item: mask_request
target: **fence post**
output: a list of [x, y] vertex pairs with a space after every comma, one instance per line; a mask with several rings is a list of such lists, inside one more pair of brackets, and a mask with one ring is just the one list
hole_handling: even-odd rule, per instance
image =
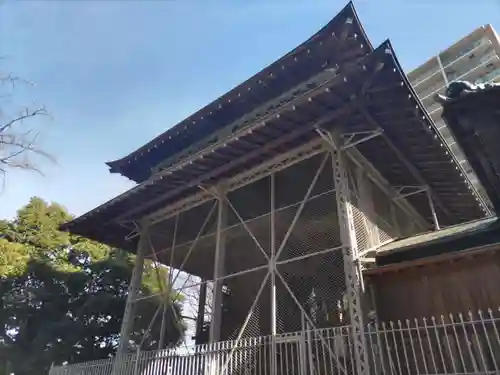
[[138, 375], [139, 366], [140, 354], [140, 347], [138, 347], [137, 350], [136, 355], [136, 359], [134, 369], [134, 375]]

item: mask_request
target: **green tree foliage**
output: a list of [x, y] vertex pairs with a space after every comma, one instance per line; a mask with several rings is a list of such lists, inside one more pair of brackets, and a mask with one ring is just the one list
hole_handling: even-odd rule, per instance
[[[7, 362], [16, 375], [26, 375], [46, 373], [51, 363], [72, 363], [109, 357], [116, 349], [134, 258], [128, 253], [58, 230], [59, 225], [71, 219], [65, 209], [56, 204], [49, 204], [38, 198], [32, 198], [29, 204], [19, 210], [16, 218], [11, 221], [0, 221], [0, 368], [5, 368]], [[168, 307], [166, 334], [167, 345], [176, 345], [182, 337], [186, 328], [175, 318], [181, 316], [180, 301], [166, 300], [165, 294], [160, 294], [167, 278], [167, 268], [155, 268], [151, 262], [146, 262], [144, 280], [141, 290], [141, 297], [152, 296], [137, 303], [136, 314], [132, 336], [132, 347], [141, 344], [141, 349], [157, 349], [160, 332], [161, 308], [165, 303]], [[145, 336], [155, 315], [149, 334]]]

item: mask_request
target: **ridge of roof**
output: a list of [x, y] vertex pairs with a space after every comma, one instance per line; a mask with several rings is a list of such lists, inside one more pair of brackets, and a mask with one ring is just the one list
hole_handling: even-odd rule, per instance
[[[145, 181], [151, 174], [151, 170], [158, 164], [154, 162], [141, 162], [154, 150], [162, 149], [161, 161], [192, 144], [193, 142], [177, 151], [167, 150], [175, 145], [179, 148], [177, 139], [188, 131], [195, 135], [204, 127], [203, 122], [211, 123], [208, 117], [225, 108], [225, 104], [235, 100], [248, 94], [252, 85], [269, 79], [276, 71], [295, 59], [298, 54], [308, 50], [317, 42], [321, 45], [322, 41], [337, 24], [344, 18], [355, 24], [361, 34], [360, 36], [368, 48], [366, 48], [367, 53], [371, 52], [373, 48], [360, 22], [351, 0], [333, 19], [311, 37], [294, 49], [242, 83], [238, 85], [215, 100], [137, 149], [125, 157], [106, 163], [112, 173], [119, 173], [126, 177], [137, 182]], [[269, 100], [278, 96], [289, 88], [284, 89], [274, 94]], [[248, 112], [249, 108], [243, 108], [239, 117]], [[132, 169], [142, 169], [136, 172]], [[142, 166], [134, 166], [142, 163]], [[221, 125], [218, 121], [217, 126]]]
[[[61, 230], [67, 230], [77, 222], [84, 220], [95, 214], [96, 214], [128, 198], [129, 196], [137, 194], [148, 187], [161, 181], [173, 172], [169, 169], [161, 171], [151, 176], [146, 180], [142, 181], [135, 186], [122, 193], [97, 207], [86, 213], [68, 222], [61, 225]], [[387, 40], [364, 58], [363, 60], [368, 60], [378, 55], [385, 54], [386, 47], [392, 48]], [[322, 83], [323, 85], [338, 77], [333, 75], [328, 81]], [[177, 169], [178, 167], [174, 165], [171, 169]], [[262, 122], [261, 119], [257, 119], [256, 122]], [[360, 62], [362, 65], [363, 61]], [[189, 165], [190, 163], [185, 164]]]
[[[167, 170], [156, 174], [133, 188], [68, 223], [64, 224], [61, 228], [93, 239], [119, 247], [129, 248], [131, 246], [124, 239], [127, 234], [118, 220], [114, 220], [117, 215], [137, 208], [146, 197], [149, 203], [157, 198], [156, 194], [161, 194], [163, 199], [166, 193], [171, 195], [175, 192], [168, 189], [179, 190], [180, 185], [171, 187], [169, 183], [172, 170]], [[382, 43], [379, 47], [356, 64], [351, 66], [347, 66], [345, 71], [331, 78], [331, 81], [316, 88], [311, 92], [305, 92], [303, 102], [307, 104], [310, 98], [319, 93], [330, 92], [330, 85], [333, 89], [338, 82], [343, 82], [341, 87], [351, 81], [360, 89], [361, 82], [360, 72], [367, 71], [366, 75], [379, 65], [386, 65], [384, 76], [379, 77], [380, 82], [385, 82], [388, 77], [395, 77], [390, 79], [391, 90], [409, 90], [404, 93], [400, 92], [392, 92], [398, 97], [404, 97], [409, 91], [408, 100], [403, 102], [411, 108], [417, 103], [417, 109], [406, 113], [414, 119], [419, 120], [414, 126], [423, 126], [419, 134], [428, 134], [427, 140], [431, 139], [434, 150], [441, 150], [443, 158], [448, 147], [433, 140], [439, 136], [439, 131], [424, 110], [400, 65], [389, 41]], [[289, 101], [276, 110], [283, 111], [295, 104], [294, 100], [301, 99], [302, 95]], [[255, 126], [269, 125], [264, 123], [261, 117], [253, 120]], [[454, 176], [460, 176], [459, 164], [455, 161], [458, 171], [451, 167]], [[193, 162], [193, 169], [200, 162], [207, 158], [199, 158]], [[463, 184], [472, 186], [467, 177], [463, 177]], [[241, 130], [250, 137], [251, 132], [247, 127]], [[462, 186], [463, 190], [457, 189], [458, 195], [462, 196], [464, 191], [469, 192]], [[145, 210], [143, 210], [133, 217], [143, 217]], [[186, 194], [192, 193], [188, 186], [183, 185], [183, 189], [188, 190]], [[475, 202], [471, 191], [469, 201]], [[169, 198], [170, 200], [179, 199], [177, 195]], [[377, 101], [374, 105], [388, 105]], [[476, 203], [479, 212], [480, 203]], [[393, 78], [397, 84], [391, 83]], [[185, 166], [189, 168], [190, 162]], [[452, 181], [455, 186], [460, 186]], [[299, 103], [296, 109], [300, 109]], [[239, 133], [233, 136], [239, 137]], [[162, 200], [161, 204], [167, 204]]]

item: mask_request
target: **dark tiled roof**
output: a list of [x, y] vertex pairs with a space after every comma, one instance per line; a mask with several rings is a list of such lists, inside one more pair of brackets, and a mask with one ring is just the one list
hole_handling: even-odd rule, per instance
[[376, 255], [377, 265], [382, 266], [400, 262], [425, 258], [447, 253], [457, 252], [495, 243], [500, 242], [500, 223], [497, 217], [489, 217], [453, 226], [441, 230], [421, 234], [392, 242], [379, 248]]
[[[316, 138], [315, 125], [319, 125], [327, 131], [342, 123], [343, 131], [350, 132], [382, 130], [383, 135], [358, 145], [358, 150], [368, 159], [390, 184], [395, 186], [423, 184], [430, 186], [435, 201], [438, 214], [443, 225], [451, 225], [476, 219], [484, 216], [482, 202], [427, 114], [405, 75], [388, 40], [355, 65], [346, 66], [334, 72], [324, 81], [291, 93], [277, 106], [264, 113], [254, 115], [249, 123], [213, 145], [155, 175], [127, 192], [67, 224], [62, 228], [92, 239], [119, 247], [132, 249], [133, 245], [125, 240], [126, 231], [120, 223], [135, 221], [159, 209], [197, 192], [199, 183], [210, 185], [235, 176], [272, 158], [304, 144]], [[415, 195], [407, 198], [431, 224], [431, 214], [428, 208], [427, 198]], [[419, 178], [411, 172], [412, 168], [417, 171]]]
[[454, 238], [464, 235], [468, 233], [488, 228], [497, 221], [497, 218], [487, 218], [452, 226], [437, 231], [433, 231], [398, 240], [395, 241], [383, 246], [377, 250], [377, 255], [382, 256], [391, 252], [404, 251], [423, 245], [427, 245], [432, 242], [446, 240]]
[[279, 106], [279, 97], [291, 90], [295, 90], [297, 85], [317, 77], [319, 73], [342, 66], [347, 63], [358, 60], [373, 50], [371, 45], [358, 19], [354, 6], [350, 2], [334, 19], [305, 42], [260, 72], [160, 135], [124, 158], [107, 163], [112, 173], [119, 173], [137, 182], [146, 181], [158, 167], [167, 167], [220, 139], [220, 129], [233, 131], [246, 125], [250, 121], [249, 114], [267, 109], [266, 104], [273, 100], [278, 99], [274, 106]]

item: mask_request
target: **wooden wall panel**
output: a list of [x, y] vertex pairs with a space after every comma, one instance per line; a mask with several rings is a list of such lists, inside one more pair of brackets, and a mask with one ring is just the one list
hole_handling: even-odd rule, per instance
[[378, 318], [382, 321], [428, 317], [444, 314], [483, 310], [490, 308], [497, 310], [500, 306], [500, 252], [490, 251], [475, 256], [472, 252], [469, 256], [435, 263], [423, 264], [419, 266], [402, 268], [396, 271], [390, 271], [379, 273], [374, 273], [367, 278], [367, 283], [373, 290]]

